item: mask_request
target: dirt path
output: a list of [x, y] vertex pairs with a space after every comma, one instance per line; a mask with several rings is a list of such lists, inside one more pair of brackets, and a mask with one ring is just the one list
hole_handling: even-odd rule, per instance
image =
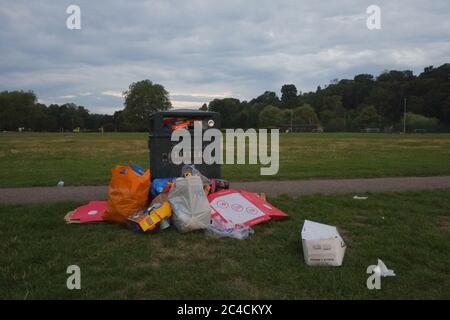
[[[291, 196], [298, 196], [318, 193], [325, 194], [350, 193], [361, 194], [367, 192], [426, 190], [435, 189], [450, 188], [450, 176], [440, 176], [436, 177], [406, 177], [362, 179], [307, 180], [279, 181], [239, 182], [231, 183], [231, 187], [237, 189], [243, 189], [255, 192], [263, 192], [271, 196], [275, 196], [283, 194]], [[20, 188], [0, 188], [0, 204], [48, 203], [52, 202], [67, 201], [84, 202], [92, 200], [101, 200], [107, 198], [107, 186], [84, 186], [72, 187], [42, 187]]]

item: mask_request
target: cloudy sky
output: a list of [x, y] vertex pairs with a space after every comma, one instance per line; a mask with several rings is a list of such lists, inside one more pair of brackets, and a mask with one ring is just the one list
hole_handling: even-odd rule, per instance
[[[235, 97], [246, 101], [268, 90], [279, 92], [281, 84], [294, 83], [300, 91], [314, 90], [319, 85], [327, 85], [331, 79], [352, 77], [357, 73], [378, 74], [386, 69], [409, 69], [419, 74], [428, 64], [436, 66], [450, 61], [450, 0], [408, 0], [386, 1], [377, 0], [301, 1], [248, 0], [242, 1], [169, 1], [126, 1], [44, 0], [38, 1], [0, 0], [0, 90], [34, 90], [41, 102], [48, 104], [72, 102], [87, 106], [92, 112], [111, 113], [124, 107], [122, 93], [134, 81], [149, 79], [165, 86], [175, 107], [196, 107], [217, 97]], [[67, 7], [76, 3], [81, 9], [81, 30], [70, 30], [66, 27]], [[366, 25], [368, 5], [377, 4], [381, 10], [381, 30], [369, 30]]]

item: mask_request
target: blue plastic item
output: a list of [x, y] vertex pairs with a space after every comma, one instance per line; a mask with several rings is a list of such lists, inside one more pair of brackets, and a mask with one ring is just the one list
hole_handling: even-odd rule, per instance
[[152, 181], [151, 188], [151, 194], [154, 198], [155, 197], [161, 193], [164, 189], [167, 186], [168, 182], [175, 182], [176, 178], [175, 177], [173, 178], [165, 178], [155, 179]]
[[145, 171], [143, 168], [138, 165], [134, 163], [133, 163], [130, 165], [132, 169], [136, 174], [140, 176], [144, 175]]

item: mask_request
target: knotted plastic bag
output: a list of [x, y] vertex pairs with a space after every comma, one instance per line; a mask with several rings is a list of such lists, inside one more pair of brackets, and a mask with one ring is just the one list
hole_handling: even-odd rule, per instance
[[134, 164], [128, 165], [119, 165], [112, 169], [112, 176], [108, 193], [108, 205], [104, 215], [104, 219], [112, 222], [125, 223], [129, 215], [145, 208], [147, 204], [150, 184], [150, 170], [145, 170]]

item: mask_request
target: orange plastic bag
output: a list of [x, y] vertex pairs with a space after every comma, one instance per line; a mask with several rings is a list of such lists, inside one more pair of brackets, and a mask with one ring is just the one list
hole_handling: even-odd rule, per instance
[[145, 208], [148, 202], [148, 197], [150, 185], [150, 170], [145, 171], [134, 164], [126, 165], [119, 165], [112, 169], [112, 176], [108, 193], [108, 205], [104, 215], [104, 219], [112, 222], [125, 223], [129, 215]]

